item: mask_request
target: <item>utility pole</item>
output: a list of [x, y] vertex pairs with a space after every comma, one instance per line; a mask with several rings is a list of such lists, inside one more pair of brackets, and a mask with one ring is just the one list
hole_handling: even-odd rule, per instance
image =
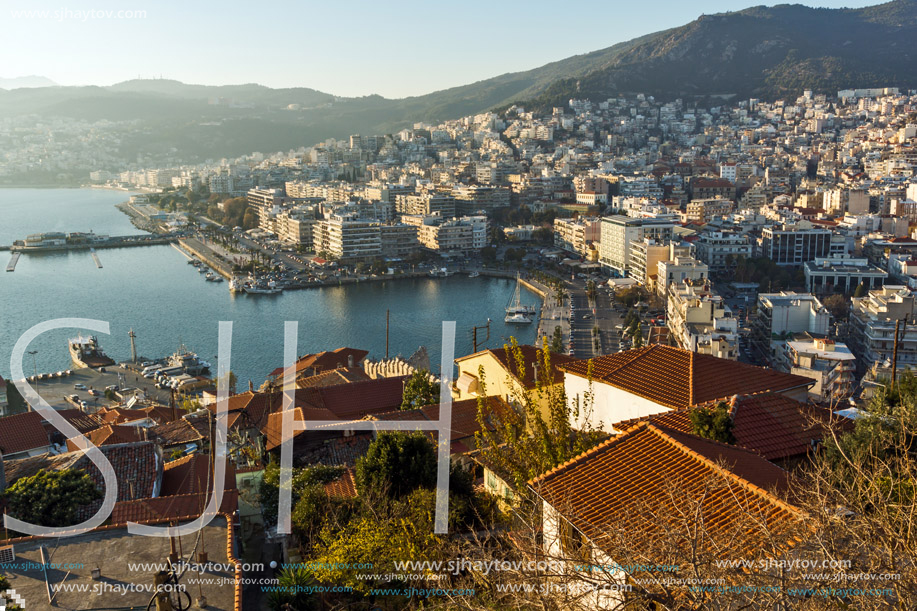
[[[897, 362], [899, 338], [899, 326], [902, 321], [900, 320], [896, 320], [894, 341], [893, 348], [892, 371], [892, 377], [889, 388], [894, 389], [896, 381]], [[908, 315], [905, 315], [903, 319], [904, 325], [904, 331], [906, 334], [906, 330]]]
[[473, 349], [473, 353], [477, 353], [479, 344], [478, 339], [478, 330], [482, 329], [486, 330], [486, 336], [484, 340], [479, 343], [483, 344], [490, 340], [490, 331], [491, 319], [488, 318], [486, 325], [482, 326], [473, 326], [472, 329]]

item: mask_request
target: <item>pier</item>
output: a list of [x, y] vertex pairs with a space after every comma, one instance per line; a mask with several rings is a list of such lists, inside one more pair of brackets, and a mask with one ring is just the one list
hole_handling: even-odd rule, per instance
[[97, 267], [97, 268], [102, 269], [102, 264], [94, 248], [90, 248], [90, 254], [94, 261]]
[[20, 253], [15, 251], [12, 255], [10, 260], [6, 268], [6, 272], [11, 272], [15, 271], [16, 266], [20, 257]]
[[205, 245], [195, 238], [188, 238], [179, 240], [180, 250], [187, 251], [208, 265], [210, 269], [227, 279], [232, 279], [232, 266], [209, 248]]
[[134, 236], [118, 236], [96, 241], [42, 246], [24, 246], [20, 244], [15, 244], [8, 248], [13, 252], [29, 254], [35, 253], [113, 248], [148, 246], [168, 244], [174, 242], [176, 238], [150, 235], [136, 235]]

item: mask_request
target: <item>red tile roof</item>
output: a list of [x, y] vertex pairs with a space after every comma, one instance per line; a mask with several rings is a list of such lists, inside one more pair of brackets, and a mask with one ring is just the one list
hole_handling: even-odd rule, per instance
[[[210, 455], [206, 454], [194, 453], [164, 464], [160, 496], [169, 496], [210, 492], [213, 487], [211, 481], [211, 466]], [[235, 477], [235, 470], [231, 462], [227, 460], [225, 466], [224, 490], [231, 490], [236, 488]]]
[[44, 419], [36, 410], [24, 413], [7, 416], [0, 418], [0, 452], [5, 455], [13, 454], [38, 449], [47, 449], [50, 444], [48, 433], [43, 425]]
[[296, 405], [306, 404], [328, 410], [341, 420], [358, 419], [370, 414], [381, 413], [399, 408], [402, 402], [405, 376], [382, 378], [361, 382], [325, 387], [302, 389], [296, 391]]
[[[734, 528], [747, 517], [750, 506], [760, 511], [771, 526], [778, 528], [795, 519], [799, 512], [774, 494], [786, 490], [786, 472], [752, 452], [679, 432], [652, 424], [642, 423], [529, 482], [533, 490], [599, 547], [609, 543], [609, 532], [626, 520], [635, 537], [652, 535], [652, 528], [666, 528], [666, 519], [671, 515], [671, 527], [676, 527], [681, 507], [676, 506], [678, 495], [671, 495], [673, 485], [699, 501], [705, 528], [712, 538], [728, 539], [738, 534]], [[754, 545], [761, 534], [754, 530], [743, 533], [750, 538], [741, 545]]]
[[186, 417], [174, 421], [152, 427], [149, 429], [151, 437], [157, 439], [163, 447], [193, 443], [198, 443], [209, 437], [209, 424], [207, 417]]
[[[348, 366], [349, 358], [352, 357], [354, 366], [358, 364], [370, 353], [368, 351], [346, 347], [342, 347], [331, 351], [325, 351], [300, 357], [295, 364], [295, 370], [297, 374], [310, 370], [315, 373]], [[279, 367], [270, 373], [271, 377], [282, 376], [285, 367]]]
[[[98, 447], [105, 445], [109, 445], [138, 442], [149, 440], [149, 435], [147, 431], [141, 427], [137, 426], [117, 425], [105, 425], [89, 432], [86, 436], [92, 444]], [[68, 439], [67, 442], [68, 451], [76, 451], [80, 449], [72, 439]]]
[[[460, 401], [453, 401], [452, 408], [452, 423], [450, 441], [455, 442], [460, 442], [461, 452], [465, 452], [469, 448], [477, 447], [474, 440], [476, 433], [482, 430], [477, 420], [478, 406], [478, 399], [469, 399]], [[417, 421], [433, 422], [439, 420], [440, 406], [436, 404], [423, 407], [418, 409], [392, 412], [370, 416], [371, 419], [387, 421], [402, 421], [406, 422]], [[500, 397], [486, 397], [487, 409], [493, 412], [506, 412], [512, 408]], [[494, 429], [492, 422], [486, 421], [489, 431]], [[436, 431], [428, 431], [435, 443]]]
[[[75, 408], [73, 409], [57, 410], [57, 414], [63, 417], [81, 433], [85, 434], [87, 432], [99, 428], [102, 424], [101, 419], [94, 414], [89, 414]], [[46, 422], [45, 427], [49, 434], [58, 431], [51, 424]]]
[[[814, 384], [812, 379], [715, 357], [699, 354], [679, 348], [658, 344], [604, 356], [592, 360], [592, 380], [608, 384], [667, 407], [675, 409], [693, 406], [740, 393], [754, 393], [766, 391], [781, 392]], [[588, 377], [589, 361], [579, 361], [559, 366], [567, 373], [583, 377]]]
[[352, 498], [356, 498], [358, 495], [356, 488], [352, 469], [346, 468], [343, 472], [340, 477], [324, 485], [324, 490], [329, 497], [347, 499]]
[[[807, 455], [812, 449], [812, 444], [823, 439], [826, 427], [832, 419], [832, 411], [801, 403], [783, 395], [771, 393], [732, 397], [729, 402], [733, 421], [733, 433], [736, 445], [759, 453], [769, 461]], [[624, 430], [640, 421], [648, 421], [684, 433], [691, 433], [690, 410], [680, 409], [613, 425], [616, 430]], [[846, 420], [835, 419], [835, 425], [841, 427], [847, 424]], [[711, 403], [695, 409], [713, 407], [717, 403]]]
[[[187, 494], [118, 502], [114, 506], [110, 520], [114, 524], [122, 524], [128, 522], [155, 522], [168, 519], [181, 520], [198, 518], [209, 503], [210, 498], [209, 494]], [[237, 490], [225, 490], [218, 511], [225, 514], [231, 514], [235, 512], [238, 506], [238, 500], [239, 494]]]

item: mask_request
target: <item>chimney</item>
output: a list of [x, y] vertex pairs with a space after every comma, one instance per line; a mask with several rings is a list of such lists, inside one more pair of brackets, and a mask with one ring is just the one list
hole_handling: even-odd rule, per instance
[[252, 392], [254, 391], [253, 384], [252, 380], [249, 380], [249, 391]]
[[354, 366], [354, 358], [353, 354], [349, 354], [347, 358], [347, 364], [348, 368], [353, 368]]

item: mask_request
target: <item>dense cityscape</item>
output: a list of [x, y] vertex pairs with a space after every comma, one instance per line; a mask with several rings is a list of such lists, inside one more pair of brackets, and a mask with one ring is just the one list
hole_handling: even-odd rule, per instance
[[[557, 107], [516, 102], [453, 120], [419, 122], [393, 133], [359, 133], [289, 150], [206, 160], [180, 149], [133, 150], [150, 128], [139, 121], [0, 116], [0, 186], [72, 186], [124, 195], [109, 211], [137, 229], [127, 236], [53, 224], [0, 245], [9, 279], [36, 272], [31, 260], [56, 265], [89, 252], [94, 272], [136, 250], [158, 248], [181, 263], [221, 307], [219, 355], [194, 348], [211, 329], [202, 326], [171, 355], [150, 354], [146, 338], [129, 329], [130, 357], [108, 350], [101, 320], [67, 319], [69, 366], [43, 372], [32, 341], [52, 328], [37, 324], [20, 338], [0, 336], [12, 376], [0, 379], [0, 500], [5, 518], [0, 543], [0, 608], [299, 611], [314, 609], [572, 609], [913, 609], [917, 604], [917, 461], [917, 90], [891, 86], [834, 90], [802, 88], [792, 100], [710, 95], [574, 97]], [[334, 319], [268, 320], [268, 306], [333, 290], [329, 301], [355, 299], [352, 288], [384, 286], [413, 304], [398, 315], [414, 326], [438, 315], [433, 303], [460, 301], [474, 305], [468, 329], [449, 320], [410, 355], [390, 348], [390, 310], [376, 303], [378, 319], [348, 318], [366, 344], [334, 345]], [[242, 340], [230, 351], [223, 325], [240, 315], [239, 303], [248, 304], [263, 327], [307, 323], [321, 350], [277, 350], [277, 368], [240, 378], [238, 366], [254, 359]], [[106, 300], [136, 291], [150, 270], [138, 269], [134, 283], [90, 286]], [[173, 321], [138, 294], [131, 309], [167, 328]], [[215, 97], [209, 104], [248, 111], [247, 103]], [[496, 311], [482, 287], [508, 293]], [[177, 303], [189, 290], [170, 266]], [[62, 294], [83, 317], [81, 297]], [[285, 343], [299, 332], [284, 326]], [[301, 112], [296, 104], [272, 112]]]

